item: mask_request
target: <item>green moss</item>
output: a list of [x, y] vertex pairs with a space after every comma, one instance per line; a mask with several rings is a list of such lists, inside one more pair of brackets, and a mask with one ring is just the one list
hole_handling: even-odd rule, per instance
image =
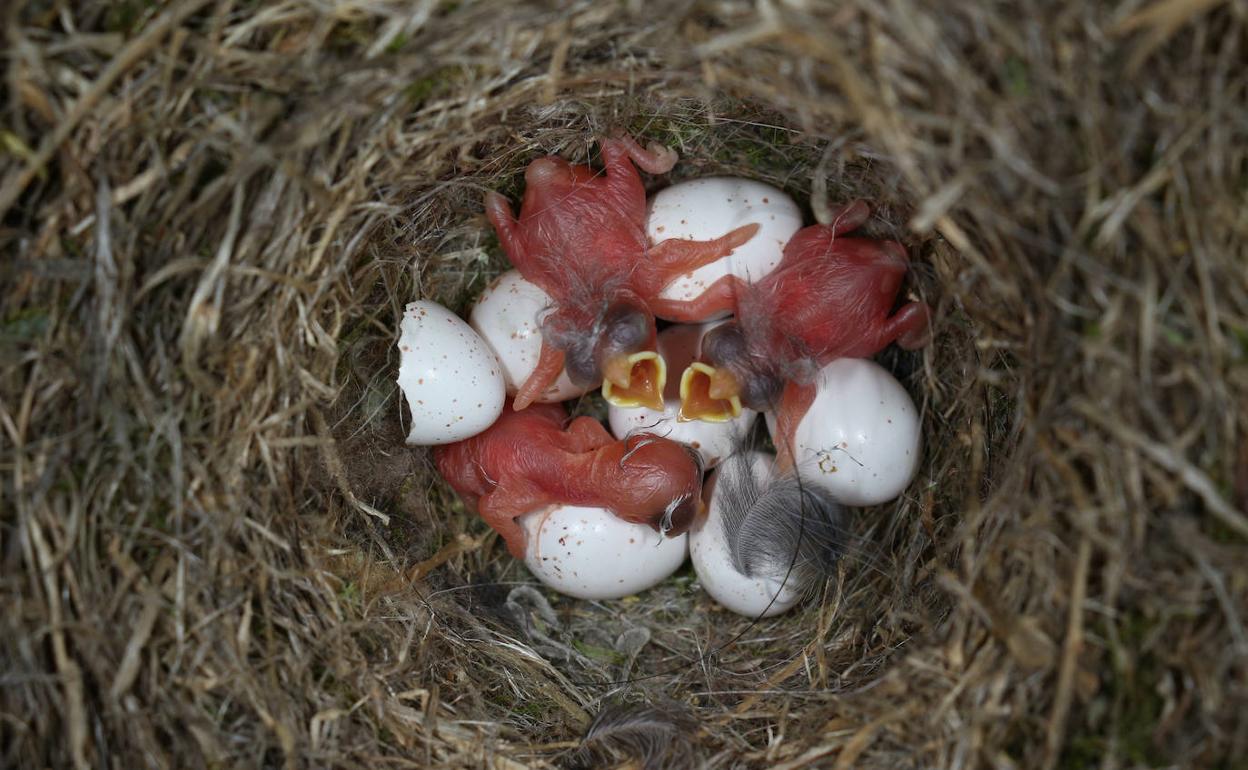
[[609, 415], [609, 405], [602, 396], [600, 390], [595, 389], [570, 404], [571, 411], [576, 416], [590, 416], [602, 422], [606, 422]]
[[385, 53], [390, 54], [397, 54], [404, 48], [410, 38], [406, 34], [399, 32], [385, 48]]
[[628, 126], [629, 133], [643, 143], [652, 141], [668, 146], [684, 147], [698, 144], [708, 129], [703, 125], [692, 122], [645, 115], [638, 115]]
[[1112, 751], [1130, 766], [1152, 767], [1165, 764], [1170, 760], [1154, 743], [1153, 736], [1164, 708], [1164, 700], [1157, 690], [1157, 684], [1165, 674], [1163, 664], [1145, 649], [1157, 628], [1157, 622], [1137, 609], [1130, 609], [1121, 615], [1117, 624], [1118, 637], [1123, 647], [1131, 657], [1117, 657], [1103, 678], [1100, 697], [1111, 703], [1114, 715], [1110, 724], [1099, 729], [1094, 725], [1083, 724], [1069, 736], [1058, 764], [1064, 770], [1100, 768], [1105, 756]]
[[1240, 361], [1248, 360], [1248, 327], [1231, 326], [1231, 334], [1238, 346], [1232, 352], [1232, 357]]
[[78, 241], [66, 236], [61, 236], [60, 241], [61, 247], [67, 256], [71, 258], [79, 258], [83, 256], [83, 250]]
[[1004, 65], [1003, 80], [1007, 91], [1010, 95], [1018, 97], [1027, 97], [1031, 91], [1031, 87], [1028, 67], [1021, 59], [1012, 56], [1007, 58]]
[[589, 658], [602, 662], [613, 664], [623, 663], [626, 659], [624, 655], [612, 649], [597, 646], [586, 643], [579, 640], [573, 640], [572, 645], [577, 651]]
[[43, 308], [31, 307], [22, 310], [12, 315], [0, 323], [0, 345], [9, 345], [29, 342], [43, 335], [49, 327], [51, 322], [49, 314]]
[[416, 107], [429, 100], [443, 96], [453, 91], [458, 83], [464, 81], [464, 72], [462, 68], [455, 66], [448, 66], [440, 68], [408, 85], [403, 91], [404, 96], [412, 107]]
[[[1106, 752], [1103, 736], [1085, 735], [1076, 735], [1069, 739], [1065, 748], [1059, 759], [1058, 766], [1059, 770], [1093, 770], [1101, 766], [1101, 761]], [[1023, 758], [1021, 750], [1015, 757], [1020, 760]]]
[[360, 590], [358, 585], [353, 581], [346, 581], [338, 593], [339, 599], [344, 603], [350, 605], [355, 605], [360, 600]]
[[108, 6], [104, 19], [104, 28], [110, 32], [120, 33], [128, 37], [134, 34], [159, 4], [156, 0], [113, 0]]
[[[1218, 543], [1225, 544], [1242, 545], [1244, 540], [1243, 536], [1220, 520], [1211, 516], [1206, 518], [1204, 530], [1208, 537]], [[1231, 500], [1233, 492], [1229, 481], [1221, 481], [1218, 485], [1220, 494], [1227, 500]]]
[[548, 701], [544, 699], [534, 699], [530, 699], [512, 704], [508, 709], [514, 714], [526, 717], [535, 721], [544, 721], [552, 708], [552, 704]]
[[1162, 336], [1172, 345], [1176, 347], [1187, 347], [1190, 343], [1188, 337], [1180, 331], [1171, 327], [1162, 325], [1161, 330]]
[[24, 161], [29, 161], [34, 157], [34, 153], [26, 143], [17, 135], [11, 132], [0, 130], [0, 151], [14, 156]]
[[784, 157], [780, 157], [774, 148], [789, 146], [790, 135], [788, 131], [772, 126], [760, 126], [755, 133], [738, 135], [725, 142], [715, 157], [726, 162], [736, 160], [745, 162], [753, 166], [758, 167], [785, 161]]

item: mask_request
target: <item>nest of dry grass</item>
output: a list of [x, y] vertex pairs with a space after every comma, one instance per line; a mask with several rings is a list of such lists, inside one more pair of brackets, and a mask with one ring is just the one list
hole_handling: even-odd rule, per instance
[[[5, 5], [5, 111], [0, 133], [0, 362], [0, 592], [3, 596], [0, 764], [29, 766], [546, 767], [611, 764], [734, 767], [1238, 767], [1248, 753], [1248, 95], [1248, 6], [1215, 0], [969, 4], [757, 2], [646, 4], [187, 0], [102, 3], [16, 0]], [[917, 266], [910, 287], [938, 309], [938, 343], [921, 353], [885, 356], [922, 407], [927, 451], [920, 477], [896, 504], [859, 512], [842, 572], [804, 610], [754, 625], [716, 609], [687, 572], [637, 599], [592, 604], [521, 590], [531, 579], [439, 483], [424, 452], [403, 447], [393, 339], [403, 303], [424, 296], [458, 308], [506, 265], [480, 211], [485, 189], [517, 194], [525, 162], [549, 151], [586, 159], [596, 135], [623, 128], [681, 151], [676, 178], [726, 172], [772, 181], [804, 200], [822, 179], [835, 199], [859, 194], [877, 207], [873, 228], [908, 244]], [[610, 704], [582, 754], [575, 751], [588, 724]]]

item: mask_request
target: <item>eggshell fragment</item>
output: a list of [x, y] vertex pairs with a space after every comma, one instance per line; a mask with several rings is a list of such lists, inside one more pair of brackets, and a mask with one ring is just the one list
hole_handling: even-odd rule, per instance
[[[508, 394], [514, 395], [536, 367], [542, 346], [542, 336], [539, 322], [540, 316], [553, 302], [548, 294], [537, 285], [523, 278], [517, 270], [510, 270], [498, 277], [482, 294], [470, 312], [469, 323], [486, 342], [500, 361]], [[538, 402], [559, 402], [580, 396], [592, 388], [575, 386], [569, 379], [566, 372], [562, 372], [554, 385], [538, 398]]]
[[[769, 617], [788, 611], [802, 598], [805, 586], [787, 566], [776, 574], [747, 576], [734, 568], [728, 543], [723, 530], [723, 509], [721, 496], [715, 494], [719, 486], [713, 479], [707, 514], [689, 532], [691, 559], [700, 584], [716, 601], [733, 612], [750, 617]], [[762, 483], [774, 473], [772, 456], [759, 452], [751, 452], [749, 469]], [[743, 466], [731, 462], [718, 470], [716, 475], [740, 471]]]
[[[902, 386], [887, 370], [870, 360], [845, 358], [834, 361], [819, 371], [816, 383], [818, 394], [795, 431], [794, 457], [804, 478], [825, 488], [840, 502], [854, 506], [870, 506], [890, 501], [900, 495], [914, 478], [919, 465], [921, 433], [918, 412], [911, 398]], [[775, 419], [768, 413], [766, 424], [775, 438]]]
[[615, 599], [652, 588], [680, 568], [688, 552], [688, 535], [666, 538], [647, 526], [626, 522], [602, 507], [556, 506], [550, 509], [527, 514], [519, 520], [527, 539], [525, 565], [541, 582], [560, 593], [579, 598], [595, 600]]
[[706, 467], [711, 468], [733, 451], [735, 446], [746, 436], [758, 413], [744, 408], [739, 416], [726, 422], [679, 421], [680, 398], [679, 393], [679, 374], [697, 357], [701, 339], [716, 323], [694, 325], [675, 325], [664, 330], [657, 337], [657, 350], [665, 360], [668, 372], [675, 372], [678, 376], [669, 376], [664, 393], [665, 408], [661, 411], [645, 407], [625, 408], [610, 404], [608, 411], [608, 422], [613, 435], [618, 438], [624, 438], [632, 432], [649, 431], [689, 445], [700, 454]]
[[405, 395], [411, 414], [411, 426], [407, 440], [408, 445], [433, 445], [451, 443], [471, 437], [486, 430], [501, 414], [506, 395], [501, 366], [485, 342], [463, 321], [444, 307], [431, 301], [416, 301], [408, 304], [401, 323], [399, 340], [400, 364], [397, 382]]
[[[731, 274], [748, 281], [757, 281], [780, 263], [784, 246], [802, 226], [801, 210], [787, 194], [771, 185], [751, 180], [729, 177], [708, 177], [678, 183], [658, 192], [648, 203], [647, 234], [653, 244], [670, 238], [710, 240], [720, 237], [741, 226], [756, 223], [761, 227], [754, 236], [730, 255], [678, 277], [660, 292], [662, 298], [686, 301], [696, 299], [721, 277]], [[698, 320], [706, 321], [726, 315], [722, 313]]]

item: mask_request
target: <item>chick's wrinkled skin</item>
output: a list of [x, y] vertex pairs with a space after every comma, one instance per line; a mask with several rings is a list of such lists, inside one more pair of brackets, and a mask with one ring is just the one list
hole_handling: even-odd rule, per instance
[[526, 538], [516, 518], [555, 504], [603, 507], [625, 520], [649, 526], [671, 537], [683, 533], [689, 528], [700, 506], [703, 469], [695, 452], [672, 440], [649, 434], [640, 434], [616, 441], [599, 422], [586, 416], [571, 420], [559, 404], [536, 404], [521, 412], [505, 409], [498, 421], [485, 432], [461, 442], [438, 447], [433, 452], [438, 471], [469, 506], [503, 537], [512, 556], [523, 559]]
[[[542, 319], [543, 347], [536, 370], [518, 390], [513, 407], [525, 409], [565, 368], [575, 383], [586, 386], [606, 377], [624, 397], [628, 398], [635, 353], [654, 350], [655, 326], [651, 303], [674, 277], [727, 255], [754, 235], [758, 224], [748, 224], [712, 241], [667, 240], [651, 246], [645, 232], [646, 196], [638, 168], [655, 175], [672, 169], [677, 154], [663, 147], [643, 148], [628, 136], [601, 140], [602, 171], [551, 155], [533, 161], [525, 171], [525, 190], [518, 218], [505, 197], [493, 192], [486, 194], [485, 211], [513, 265], [524, 277], [551, 295], [554, 305]], [[654, 377], [648, 377], [641, 398], [653, 398]]]
[[894, 341], [907, 350], [923, 346], [929, 339], [930, 309], [923, 302], [910, 302], [892, 311], [909, 264], [905, 249], [895, 241], [844, 236], [862, 225], [870, 214], [867, 205], [859, 200], [842, 208], [827, 223], [801, 229], [787, 244], [779, 267], [752, 286], [728, 276], [702, 296], [699, 311], [727, 310], [736, 317], [708, 332], [702, 343], [699, 369], [685, 374], [691, 381], [681, 391], [697, 395], [682, 406], [686, 419], [715, 418], [730, 398], [759, 411], [776, 411], [781, 429], [777, 445], [784, 466], [784, 431], [795, 426], [815, 395], [809, 383], [821, 367], [841, 357], [868, 358]]

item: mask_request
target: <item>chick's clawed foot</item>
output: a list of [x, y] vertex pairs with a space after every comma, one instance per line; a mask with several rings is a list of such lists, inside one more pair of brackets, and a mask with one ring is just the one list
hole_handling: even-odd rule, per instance
[[624, 151], [637, 167], [646, 172], [655, 175], [667, 173], [674, 167], [679, 158], [676, 151], [656, 143], [650, 143], [645, 149], [631, 136], [623, 135], [611, 140], [605, 140], [603, 144], [605, 149], [609, 142], [616, 142]]

